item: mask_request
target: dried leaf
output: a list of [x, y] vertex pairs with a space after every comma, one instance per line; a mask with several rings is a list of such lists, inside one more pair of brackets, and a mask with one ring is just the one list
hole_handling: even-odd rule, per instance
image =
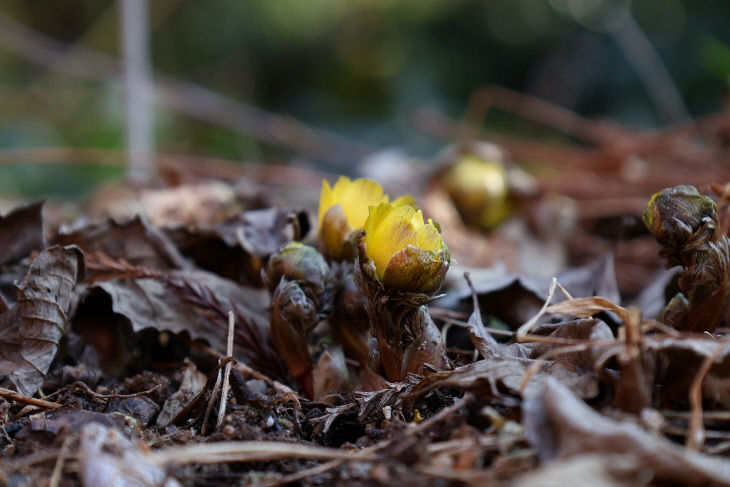
[[[482, 311], [498, 317], [515, 329], [533, 317], [540, 309], [548, 295], [552, 279], [541, 279], [498, 272], [481, 272], [477, 270], [470, 272]], [[615, 278], [613, 260], [611, 256], [606, 257], [583, 267], [568, 269], [557, 276], [558, 281], [572, 296], [603, 296], [613, 302], [620, 303], [620, 298]], [[434, 302], [436, 306], [452, 309], [463, 307], [470, 296], [471, 292], [460, 276], [456, 282], [454, 273], [449, 279], [450, 288], [446, 296]]]
[[185, 256], [189, 257], [200, 267], [230, 279], [253, 284], [260, 284], [260, 273], [265, 259], [292, 240], [304, 238], [309, 228], [309, 219], [306, 212], [284, 207], [274, 207], [266, 209], [248, 211], [230, 218], [221, 224], [211, 227], [203, 226], [166, 228], [165, 232]]
[[37, 201], [16, 207], [5, 216], [0, 216], [0, 265], [14, 262], [28, 255], [34, 250], [40, 250], [45, 247], [43, 232], [42, 207], [45, 201]]
[[481, 392], [488, 396], [499, 398], [505, 405], [518, 405], [521, 398], [532, 397], [541, 391], [550, 376], [559, 380], [582, 398], [594, 398], [598, 393], [598, 380], [592, 372], [579, 369], [564, 362], [545, 362], [525, 385], [524, 381], [529, 367], [534, 364], [534, 360], [503, 357], [490, 357], [452, 370], [431, 374], [418, 383], [408, 395], [411, 398], [419, 397], [436, 388], [449, 387]]
[[54, 240], [58, 243], [64, 245], [73, 244], [78, 245], [86, 254], [101, 252], [114, 258], [122, 258], [134, 265], [163, 270], [172, 269], [189, 269], [193, 267], [159, 228], [152, 225], [144, 218], [138, 216], [122, 224], [110, 219], [96, 225], [88, 225], [82, 222], [74, 227], [62, 227]]
[[587, 454], [577, 456], [561, 461], [548, 463], [541, 468], [519, 477], [510, 483], [510, 487], [532, 487], [536, 486], [547, 487], [574, 487], [589, 485], [593, 487], [639, 487], [643, 485], [648, 485], [651, 479], [647, 476], [639, 459], [626, 455], [605, 455]]
[[162, 273], [142, 269], [151, 277], [122, 278], [93, 283], [79, 290], [80, 307], [84, 306], [84, 298], [98, 288], [111, 297], [112, 311], [128, 319], [135, 333], [147, 328], [178, 333], [186, 332], [194, 339], [204, 339], [216, 350], [225, 350], [227, 334], [227, 314], [229, 310], [235, 311], [237, 324], [235, 338], [238, 345], [236, 352], [244, 359], [261, 370], [273, 373], [277, 378], [281, 376], [280, 362], [270, 343], [267, 307], [270, 299], [266, 290], [244, 287], [211, 273], [199, 270], [184, 270]]
[[58, 344], [66, 329], [67, 315], [70, 306], [72, 291], [80, 274], [84, 272], [83, 255], [77, 246], [53, 247], [42, 251], [31, 263], [25, 278], [18, 288], [17, 304], [0, 316], [0, 370], [1, 384], [12, 383], [19, 392], [28, 395], [33, 395], [41, 384], [58, 349]]
[[626, 455], [641, 459], [643, 468], [652, 473], [654, 482], [687, 485], [730, 485], [730, 464], [725, 460], [690, 451], [644, 430], [635, 423], [610, 419], [597, 413], [580, 400], [567, 388], [556, 380], [548, 379], [541, 393], [523, 404], [523, 418], [529, 443], [537, 450], [539, 458], [543, 461], [569, 458], [590, 453], [613, 455]]
[[179, 389], [166, 400], [157, 418], [156, 426], [163, 427], [168, 426], [182, 410], [190, 404], [200, 392], [206, 384], [206, 376], [197, 370], [193, 363], [189, 363], [181, 370], [183, 375]]

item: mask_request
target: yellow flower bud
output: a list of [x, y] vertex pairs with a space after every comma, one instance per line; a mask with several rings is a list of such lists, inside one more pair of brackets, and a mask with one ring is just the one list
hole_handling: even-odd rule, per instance
[[[362, 178], [351, 181], [348, 177], [341, 176], [332, 188], [327, 181], [323, 180], [318, 214], [319, 224], [319, 236], [325, 252], [335, 260], [349, 259], [353, 258], [355, 254], [354, 236], [356, 231], [360, 230], [368, 216], [368, 206], [390, 201], [388, 195], [384, 194], [382, 187], [376, 182], [370, 179]], [[413, 199], [409, 194], [394, 200], [393, 205], [413, 205]]]
[[484, 159], [473, 154], [464, 154], [443, 175], [443, 184], [462, 216], [465, 222], [478, 226], [486, 230], [493, 228], [503, 221], [511, 213], [508, 201], [508, 185], [506, 172], [501, 163]]
[[450, 262], [450, 253], [440, 234], [438, 226], [430, 220], [425, 224], [421, 211], [411, 206], [397, 206], [387, 203], [382, 203], [376, 207], [372, 205], [369, 209], [369, 215], [364, 227], [365, 231], [364, 241], [366, 255], [372, 262], [375, 268], [375, 275], [385, 288], [409, 292], [428, 294], [435, 293], [440, 287]]

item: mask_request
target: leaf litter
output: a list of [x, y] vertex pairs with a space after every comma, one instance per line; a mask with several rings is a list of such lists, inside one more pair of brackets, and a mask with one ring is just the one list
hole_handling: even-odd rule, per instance
[[[158, 485], [394, 485], [409, 482], [419, 485], [730, 485], [730, 398], [730, 348], [723, 322], [714, 334], [682, 333], [654, 319], [675, 286], [669, 274], [661, 274], [642, 297], [622, 290], [611, 255], [559, 272], [555, 280], [534, 277], [519, 267], [470, 265], [470, 277], [455, 266], [440, 299], [430, 303], [430, 311], [445, 338], [449, 363], [442, 370], [429, 363], [421, 375], [410, 374], [401, 382], [388, 382], [368, 368], [371, 355], [353, 357], [328, 343], [329, 311], [318, 318], [309, 347], [316, 361], [311, 373], [319, 391], [314, 400], [304, 395], [273, 346], [269, 322], [270, 295], [260, 277], [269, 257], [293, 238], [313, 243], [308, 212], [283, 206], [232, 213], [228, 199], [216, 216], [200, 205], [182, 217], [168, 210], [155, 213], [154, 224], [144, 217], [93, 222], [83, 219], [44, 235], [41, 202], [21, 206], [0, 219], [0, 486], [54, 481], [56, 485]], [[188, 198], [195, 185], [181, 191], [148, 195], [147, 202], [164, 195], [166, 208], [175, 208], [174, 198]], [[464, 229], [469, 239], [483, 239], [487, 246], [497, 247], [499, 238]], [[638, 306], [621, 306], [622, 295], [629, 297]]]

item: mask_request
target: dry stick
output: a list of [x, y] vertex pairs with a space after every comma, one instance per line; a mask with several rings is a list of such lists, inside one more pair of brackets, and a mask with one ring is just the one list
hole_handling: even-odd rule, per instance
[[49, 483], [49, 487], [58, 487], [66, 458], [68, 454], [70, 448], [70, 444], [73, 438], [73, 435], [67, 435], [63, 441], [60, 449], [58, 455]]
[[689, 432], [686, 443], [686, 447], [691, 450], [695, 450], [699, 451], [702, 447], [705, 439], [705, 432], [703, 420], [702, 399], [702, 385], [705, 378], [717, 358], [727, 350], [728, 346], [727, 344], [723, 346], [718, 346], [714, 352], [706, 357], [694, 378], [690, 388], [689, 395], [691, 410], [689, 425]]
[[220, 368], [217, 372], [217, 376], [215, 384], [207, 405], [200, 434], [201, 436], [205, 435], [207, 427], [208, 420], [214, 403], [218, 395], [220, 389], [221, 383], [221, 373]]
[[[272, 487], [297, 481], [316, 475], [321, 474], [338, 467], [347, 461], [361, 461], [360, 457], [353, 459], [337, 459], [269, 482], [263, 485], [266, 487]], [[473, 393], [467, 393], [451, 405], [442, 409], [437, 413], [411, 428], [407, 429], [404, 433], [407, 437], [419, 433], [425, 430], [437, 422], [447, 417], [455, 411], [466, 405], [474, 399]], [[387, 447], [396, 440], [395, 437], [390, 439], [381, 441], [378, 443], [360, 451], [359, 454], [374, 453]], [[400, 440], [400, 436], [396, 439]]]
[[[229, 381], [232, 364], [230, 360], [225, 367], [223, 379], [223, 385], [221, 393], [221, 398], [216, 426], [219, 427], [222, 423], [226, 412], [227, 398], [229, 386]], [[227, 342], [227, 357], [233, 359], [233, 339], [235, 324], [234, 312], [230, 310], [228, 315], [229, 317], [229, 324]]]
[[[292, 394], [296, 395], [295, 391], [283, 384], [273, 379], [241, 362], [237, 362], [232, 366], [235, 368], [245, 377], [252, 377], [263, 381], [278, 393], [284, 396]], [[210, 355], [219, 359], [223, 358], [221, 354], [215, 350], [196, 342], [189, 342], [190, 346], [198, 349]]]
[[39, 407], [49, 409], [54, 409], [59, 407], [62, 405], [55, 403], [39, 399], [35, 399], [20, 393], [4, 388], [0, 388], [0, 397], [7, 398], [25, 404]]
[[352, 452], [344, 451], [339, 449], [273, 441], [227, 441], [213, 443], [179, 446], [153, 452], [147, 457], [150, 461], [162, 466], [173, 464], [209, 464], [227, 462], [270, 461], [285, 458], [327, 459], [341, 459], [347, 461], [375, 461], [380, 458], [368, 451]]
[[542, 307], [535, 316], [519, 327], [515, 335], [516, 341], [519, 342], [527, 341], [527, 335], [530, 330], [545, 313], [553, 298], [557, 283], [557, 278], [553, 277], [549, 288], [548, 295]]

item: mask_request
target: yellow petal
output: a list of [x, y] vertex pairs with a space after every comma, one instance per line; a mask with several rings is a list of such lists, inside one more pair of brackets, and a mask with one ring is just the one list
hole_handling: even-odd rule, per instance
[[349, 224], [352, 229], [358, 229], [362, 228], [368, 216], [368, 207], [371, 205], [376, 205], [382, 202], [385, 198], [382, 187], [376, 182], [372, 180], [364, 178], [360, 178], [348, 184], [342, 184], [339, 189], [336, 184], [335, 190], [338, 201], [341, 204], [346, 217]]
[[367, 255], [374, 262], [377, 274], [380, 278], [393, 255], [403, 249], [408, 245], [416, 245], [418, 236], [413, 224], [413, 216], [418, 212], [411, 206], [394, 207], [386, 202], [376, 207], [370, 207], [370, 215], [366, 224], [366, 242]]
[[410, 206], [414, 206], [415, 208], [415, 201], [412, 195], [407, 194], [402, 196], [401, 196], [392, 202], [391, 205], [395, 207], [408, 205]]
[[421, 249], [436, 252], [442, 249], [443, 241], [436, 227], [429, 221], [429, 225], [428, 223], [417, 229], [417, 247]]
[[321, 230], [324, 215], [331, 206], [335, 205], [332, 188], [326, 180], [322, 180], [322, 187], [320, 195], [320, 199], [318, 213], [318, 221], [319, 227]]

